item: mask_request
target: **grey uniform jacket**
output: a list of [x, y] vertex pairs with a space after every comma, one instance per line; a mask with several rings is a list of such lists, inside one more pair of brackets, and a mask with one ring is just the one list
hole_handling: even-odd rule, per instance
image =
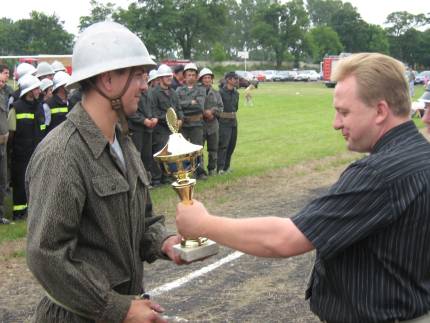
[[[51, 322], [61, 314], [61, 322], [122, 322], [130, 306], [132, 297], [142, 291], [143, 268], [142, 261], [152, 262], [158, 258], [165, 258], [161, 251], [162, 242], [169, 236], [163, 225], [163, 217], [154, 217], [148, 189], [149, 182], [138, 152], [128, 136], [120, 140], [126, 166], [126, 171], [105, 138], [81, 105], [77, 104], [67, 117], [66, 121], [52, 131], [38, 146], [29, 163], [26, 175], [26, 186], [28, 198], [28, 221], [27, 264], [48, 295], [63, 307], [39, 306], [37, 315], [40, 322]], [[80, 315], [61, 313], [64, 307]]]
[[154, 117], [159, 119], [159, 123], [162, 125], [167, 126], [166, 121], [166, 112], [171, 106], [175, 111], [177, 115], [178, 119], [183, 119], [183, 113], [179, 101], [177, 93], [172, 89], [170, 88], [166, 90], [162, 89], [160, 85], [155, 86], [150, 92], [149, 98], [152, 110], [154, 114]]
[[[176, 93], [178, 94], [180, 106], [181, 106], [184, 116], [184, 120], [183, 127], [203, 126], [203, 120], [195, 121], [187, 121], [187, 117], [195, 116], [203, 113], [204, 108], [205, 96], [206, 96], [205, 91], [201, 86], [195, 85], [193, 88], [189, 89], [187, 85], [177, 88]], [[194, 99], [197, 103], [191, 103]]]
[[206, 94], [204, 108], [205, 110], [210, 109], [215, 117], [211, 120], [204, 120], [204, 126], [208, 134], [215, 133], [218, 129], [219, 125], [218, 124], [218, 120], [217, 118], [220, 112], [223, 112], [223, 104], [222, 99], [218, 91], [214, 90], [211, 86], [208, 91], [206, 88], [202, 87]]

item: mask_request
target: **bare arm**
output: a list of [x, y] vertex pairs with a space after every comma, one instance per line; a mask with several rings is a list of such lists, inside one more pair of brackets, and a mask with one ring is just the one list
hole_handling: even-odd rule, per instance
[[188, 237], [204, 236], [221, 244], [240, 251], [257, 256], [264, 257], [289, 257], [297, 255], [313, 250], [314, 246], [312, 244], [294, 224], [291, 220], [286, 218], [272, 217], [234, 219], [210, 215], [200, 202], [194, 201], [193, 205], [190, 206], [179, 203], [177, 207], [177, 213], [176, 222], [178, 230], [183, 236]]

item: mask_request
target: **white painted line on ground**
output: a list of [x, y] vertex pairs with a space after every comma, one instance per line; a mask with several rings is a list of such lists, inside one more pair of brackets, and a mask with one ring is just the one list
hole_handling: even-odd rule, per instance
[[179, 287], [191, 281], [192, 280], [210, 272], [223, 265], [236, 259], [237, 259], [244, 254], [241, 252], [237, 251], [227, 256], [212, 264], [202, 268], [174, 281], [167, 283], [152, 290], [148, 292], [151, 295], [158, 295], [171, 290]]

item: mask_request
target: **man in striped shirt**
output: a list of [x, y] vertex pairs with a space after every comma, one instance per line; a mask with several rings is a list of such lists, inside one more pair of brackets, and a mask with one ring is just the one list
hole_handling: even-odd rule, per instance
[[409, 117], [411, 103], [403, 63], [382, 54], [354, 54], [342, 60], [335, 71], [334, 80], [338, 82], [334, 94], [335, 116], [333, 126], [343, 134], [349, 150], [371, 153], [362, 159], [351, 164], [343, 173], [327, 194], [313, 201], [292, 218], [267, 217], [243, 219], [232, 219], [210, 215], [201, 203], [197, 201], [191, 206], [179, 204], [177, 208], [177, 226], [181, 234], [186, 237], [205, 236], [224, 245], [251, 254], [264, 257], [290, 257], [316, 249], [316, 257], [306, 296], [310, 301], [311, 310], [324, 322], [360, 323], [373, 322], [430, 322], [430, 254], [427, 249], [430, 244], [430, 145], [420, 133]]

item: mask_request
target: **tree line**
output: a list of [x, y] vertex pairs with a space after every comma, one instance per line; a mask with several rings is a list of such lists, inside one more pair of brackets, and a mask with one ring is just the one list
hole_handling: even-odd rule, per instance
[[[158, 58], [180, 58], [217, 61], [236, 59], [239, 51], [249, 51], [250, 59], [255, 60], [272, 61], [278, 68], [287, 61], [297, 66], [300, 61], [319, 63], [325, 55], [334, 55], [343, 52], [378, 52], [391, 55], [416, 68], [430, 67], [430, 13], [412, 14], [405, 11], [393, 12], [387, 16], [383, 27], [365, 22], [352, 3], [335, 0], [293, 0], [286, 2], [271, 0], [138, 0], [130, 4], [127, 9], [116, 7], [113, 3], [101, 4], [95, 0], [91, 0], [91, 11], [89, 15], [80, 17], [80, 30], [95, 22], [110, 19], [124, 24], [142, 38], [150, 52]], [[64, 23], [56, 16], [33, 11], [28, 19], [22, 19], [15, 22], [7, 18], [0, 19], [0, 51], [3, 55], [48, 54], [71, 53], [75, 36], [64, 30]]]

